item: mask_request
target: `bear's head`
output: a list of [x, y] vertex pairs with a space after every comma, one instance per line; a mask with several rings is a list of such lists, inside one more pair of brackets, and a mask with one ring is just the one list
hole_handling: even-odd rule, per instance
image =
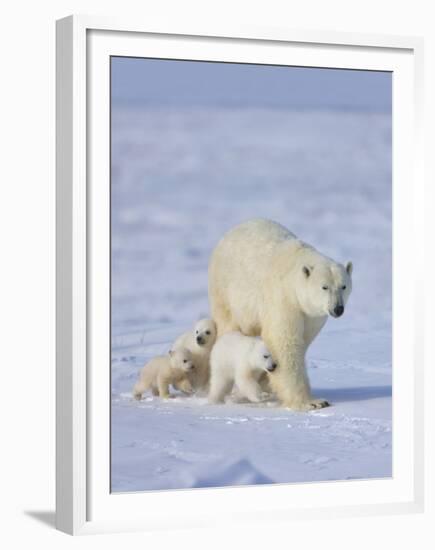
[[277, 365], [268, 349], [264, 343], [263, 340], [257, 337], [251, 350], [249, 359], [249, 363], [252, 368], [268, 372], [272, 372], [276, 369]]
[[353, 267], [351, 262], [347, 262], [346, 266], [330, 261], [325, 261], [312, 265], [306, 264], [302, 266], [299, 274], [300, 280], [297, 286], [297, 295], [299, 303], [304, 313], [309, 316], [317, 317], [329, 315], [335, 318], [339, 317], [344, 313], [344, 309], [352, 289], [352, 273]]
[[202, 319], [196, 323], [194, 329], [194, 335], [195, 341], [199, 347], [211, 348], [214, 344], [216, 340], [216, 336], [217, 332], [215, 322], [211, 319]]
[[180, 348], [169, 351], [169, 355], [172, 368], [182, 370], [186, 372], [193, 370], [195, 367], [193, 362], [193, 358], [192, 354], [188, 349], [184, 348]]

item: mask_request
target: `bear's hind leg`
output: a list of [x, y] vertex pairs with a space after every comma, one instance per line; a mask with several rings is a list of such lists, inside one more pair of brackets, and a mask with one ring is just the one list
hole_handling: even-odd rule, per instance
[[211, 309], [212, 317], [216, 324], [217, 330], [217, 338], [229, 332], [241, 330], [236, 322], [232, 318], [231, 313], [228, 307], [220, 301], [215, 300], [211, 304]]

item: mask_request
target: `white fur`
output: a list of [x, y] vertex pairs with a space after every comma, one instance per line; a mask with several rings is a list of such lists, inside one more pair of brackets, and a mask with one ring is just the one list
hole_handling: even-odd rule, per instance
[[299, 239], [284, 227], [272, 221], [259, 219], [241, 224], [228, 232], [213, 251], [209, 267], [209, 297], [212, 315], [217, 325], [218, 335], [237, 330], [246, 335], [261, 336], [280, 367], [269, 377], [271, 386], [284, 406], [299, 410], [306, 410], [328, 405], [324, 400], [317, 400], [312, 397], [305, 366], [305, 355], [308, 347], [324, 325], [329, 314], [334, 316], [334, 309], [340, 305], [345, 306], [352, 288], [352, 264], [348, 263], [346, 267], [323, 255]]
[[141, 370], [138, 381], [133, 388], [133, 394], [134, 398], [140, 400], [144, 392], [149, 389], [152, 391], [153, 395], [158, 395], [162, 398], [170, 398], [169, 387], [171, 385], [187, 393], [191, 393], [193, 389], [187, 375], [195, 369], [192, 355], [189, 350], [181, 347], [174, 351], [171, 350], [168, 355], [162, 356], [158, 356], [150, 360]]
[[188, 375], [195, 391], [206, 390], [208, 386], [210, 369], [209, 366], [210, 352], [216, 340], [216, 325], [214, 321], [210, 319], [200, 319], [194, 326], [192, 330], [181, 335], [173, 344], [172, 349], [187, 348], [191, 353], [196, 368]]
[[209, 403], [221, 403], [232, 389], [235, 382], [239, 394], [253, 402], [260, 402], [260, 387], [259, 380], [265, 372], [275, 369], [276, 366], [270, 353], [261, 338], [245, 336], [238, 332], [230, 332], [220, 337], [213, 348], [210, 356], [211, 375], [210, 382]]

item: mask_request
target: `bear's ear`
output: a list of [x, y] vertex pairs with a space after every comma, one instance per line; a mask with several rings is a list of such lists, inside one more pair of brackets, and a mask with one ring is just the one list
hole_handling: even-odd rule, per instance
[[310, 276], [311, 272], [311, 271], [307, 266], [303, 266], [302, 271], [303, 269], [303, 272], [307, 279]]
[[345, 267], [347, 273], [349, 274], [347, 275], [351, 275], [353, 271], [353, 266], [352, 262], [348, 261], [350, 262], [347, 262], [346, 267], [346, 269]]

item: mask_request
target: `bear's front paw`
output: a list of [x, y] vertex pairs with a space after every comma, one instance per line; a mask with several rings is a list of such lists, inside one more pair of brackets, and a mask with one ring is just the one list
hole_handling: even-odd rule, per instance
[[319, 409], [324, 408], [330, 406], [330, 404], [327, 400], [323, 399], [313, 399], [315, 400], [310, 400], [309, 405], [309, 410]]
[[251, 395], [253, 396], [249, 396], [248, 399], [251, 403], [253, 403], [257, 404], [262, 402], [262, 401], [261, 397], [256, 395]]
[[224, 401], [224, 399], [222, 398], [217, 397], [213, 396], [209, 396], [208, 399], [208, 403], [212, 405], [222, 404]]
[[266, 391], [262, 391], [261, 393], [260, 391], [260, 397], [261, 401], [267, 401], [271, 399], [272, 395], [271, 393]]
[[305, 412], [319, 409], [330, 406], [329, 402], [324, 399], [315, 399], [313, 398], [306, 401], [292, 402], [283, 403], [283, 405], [292, 410], [295, 411]]

